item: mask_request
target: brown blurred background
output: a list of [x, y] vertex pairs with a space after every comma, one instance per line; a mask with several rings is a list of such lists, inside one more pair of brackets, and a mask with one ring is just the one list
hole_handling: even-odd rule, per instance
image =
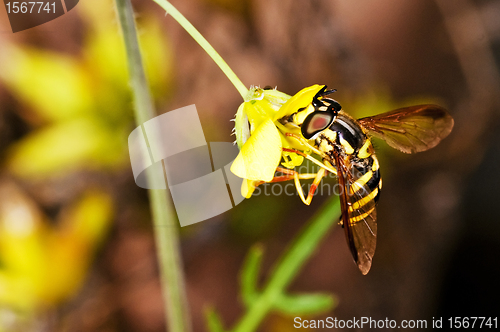
[[[500, 222], [498, 210], [500, 183], [500, 126], [500, 2], [492, 0], [383, 0], [369, 1], [188, 0], [172, 2], [199, 29], [246, 85], [274, 86], [291, 95], [311, 84], [325, 84], [338, 90], [334, 97], [355, 118], [380, 113], [397, 107], [426, 102], [446, 106], [456, 121], [453, 133], [432, 151], [406, 156], [375, 141], [385, 185], [378, 209], [379, 229], [377, 250], [371, 272], [363, 277], [353, 263], [342, 232], [337, 226], [327, 237], [291, 287], [293, 291], [334, 293], [340, 301], [333, 311], [314, 318], [331, 316], [343, 319], [366, 317], [399, 320], [498, 315]], [[82, 1], [73, 11], [51, 22], [13, 35], [4, 9], [0, 11], [0, 331], [161, 331], [166, 329], [146, 191], [135, 186], [128, 157], [127, 138], [134, 126], [123, 48], [112, 1]], [[297, 197], [260, 197], [248, 199], [227, 213], [181, 230], [183, 260], [194, 331], [205, 331], [203, 311], [210, 304], [217, 309], [228, 327], [244, 312], [238, 297], [238, 272], [248, 248], [257, 241], [265, 244], [264, 274], [326, 197], [316, 197], [308, 208]], [[134, 1], [142, 46], [158, 113], [196, 104], [207, 141], [231, 141], [232, 119], [242, 98], [208, 56], [176, 22], [151, 1]], [[274, 314], [267, 318], [260, 331], [293, 331], [293, 317]]]

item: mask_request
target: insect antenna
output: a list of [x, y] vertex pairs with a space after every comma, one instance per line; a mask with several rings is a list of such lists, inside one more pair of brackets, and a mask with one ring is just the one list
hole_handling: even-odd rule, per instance
[[336, 90], [338, 89], [332, 89], [330, 90], [326, 90], [322, 92], [321, 91], [319, 95], [322, 96], [326, 96], [331, 94], [338, 91]]

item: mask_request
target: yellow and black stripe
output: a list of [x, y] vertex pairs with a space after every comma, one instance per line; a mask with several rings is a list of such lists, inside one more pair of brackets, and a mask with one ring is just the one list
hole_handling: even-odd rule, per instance
[[333, 122], [330, 127], [324, 130], [315, 138], [315, 146], [327, 156], [327, 161], [333, 164], [335, 159], [333, 154], [338, 154], [346, 168], [346, 188], [349, 200], [349, 215], [353, 215], [351, 221], [352, 223], [362, 221], [363, 216], [367, 216], [372, 209], [379, 198], [382, 184], [380, 175], [378, 159], [375, 154], [371, 141], [366, 135], [358, 123], [343, 111], [341, 111]]
[[[376, 204], [380, 196], [382, 185], [378, 162], [369, 135], [383, 139], [392, 147], [406, 153], [424, 151], [433, 147], [449, 134], [453, 126], [453, 120], [446, 110], [436, 105], [418, 105], [391, 111], [383, 114], [356, 120], [343, 111], [340, 105], [335, 100], [325, 97], [335, 91], [322, 86], [307, 107], [298, 108], [296, 112], [279, 120], [284, 126], [291, 122], [295, 126], [299, 126], [306, 145], [315, 145], [309, 148], [323, 158], [323, 168], [335, 172], [342, 190], [339, 194], [342, 212], [341, 220], [351, 252], [361, 272], [365, 275], [370, 269], [376, 245], [377, 224], [376, 219]], [[315, 181], [325, 175], [322, 169], [323, 174], [318, 172]]]
[[377, 225], [376, 220], [376, 204], [380, 196], [382, 184], [379, 167], [379, 163], [370, 140], [356, 121], [348, 115], [341, 111], [329, 127], [320, 132], [315, 138], [315, 147], [323, 153], [325, 164], [334, 164], [337, 169], [340, 184], [344, 192], [340, 194], [342, 212], [341, 221], [346, 233], [350, 250], [358, 266], [364, 275], [369, 271], [376, 244]]

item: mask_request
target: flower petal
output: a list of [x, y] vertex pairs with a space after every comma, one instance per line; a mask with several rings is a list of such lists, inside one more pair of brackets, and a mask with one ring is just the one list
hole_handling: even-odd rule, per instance
[[240, 152], [234, 161], [231, 167], [231, 171], [239, 177], [251, 180], [268, 182], [272, 180], [276, 169], [281, 159], [282, 149], [282, 145], [280, 135], [278, 130], [271, 119], [267, 119], [255, 130], [243, 146]]

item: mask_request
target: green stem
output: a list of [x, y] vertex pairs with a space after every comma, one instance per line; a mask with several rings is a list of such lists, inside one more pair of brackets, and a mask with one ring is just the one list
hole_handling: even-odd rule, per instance
[[[148, 192], [154, 227], [157, 254], [160, 268], [160, 276], [165, 305], [166, 322], [171, 332], [189, 332], [191, 328], [185, 291], [184, 279], [179, 250], [178, 224], [175, 211], [170, 198], [168, 190], [148, 190]], [[135, 25], [133, 10], [130, 0], [115, 0], [126, 49], [130, 81], [134, 98], [134, 108], [136, 123], [139, 126], [156, 116], [144, 70]], [[162, 174], [147, 172], [147, 183], [153, 188], [153, 184], [167, 182]]]
[[239, 92], [243, 99], [247, 96], [248, 90], [244, 84], [240, 80], [219, 54], [216, 51], [200, 33], [175, 7], [166, 0], [152, 0], [159, 5], [169, 14], [185, 29], [216, 63]]
[[273, 307], [275, 301], [284, 291], [299, 272], [304, 264], [314, 252], [318, 245], [328, 232], [338, 221], [338, 216], [340, 213], [340, 207], [338, 197], [333, 199], [329, 199], [295, 240], [291, 246], [281, 258], [271, 273], [271, 277], [261, 294], [251, 305], [232, 331], [235, 332], [246, 332], [255, 331], [261, 322]]

